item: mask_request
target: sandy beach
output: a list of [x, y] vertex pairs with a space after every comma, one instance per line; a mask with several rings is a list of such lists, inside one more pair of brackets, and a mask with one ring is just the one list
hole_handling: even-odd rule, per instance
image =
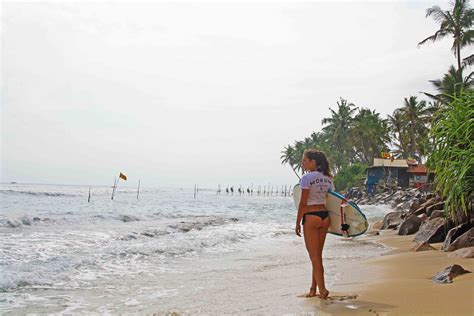
[[440, 251], [441, 244], [431, 244], [436, 250], [417, 252], [413, 251], [413, 236], [398, 236], [395, 231], [381, 231], [381, 236], [366, 237], [366, 239], [381, 243], [386, 246], [392, 248], [388, 253], [373, 259], [366, 260], [355, 266], [347, 263], [341, 265], [341, 270], [346, 271], [340, 282], [333, 286], [330, 300], [326, 301], [315, 299], [315, 306], [321, 315], [474, 315], [474, 274], [470, 273], [459, 276], [450, 284], [434, 284], [431, 279], [435, 274], [452, 264], [458, 264], [468, 271], [474, 271], [474, 259], [450, 258], [446, 252]]

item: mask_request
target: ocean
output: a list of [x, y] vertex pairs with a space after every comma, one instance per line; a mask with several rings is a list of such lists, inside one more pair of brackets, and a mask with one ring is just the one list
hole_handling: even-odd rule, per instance
[[[111, 201], [112, 187], [91, 187], [91, 199], [88, 203], [89, 186], [2, 184], [0, 220], [0, 314], [53, 313], [115, 314], [120, 313], [263, 313], [284, 312], [295, 299], [295, 293], [303, 293], [309, 288], [310, 266], [303, 240], [294, 234], [295, 210], [292, 198], [287, 196], [238, 195], [216, 194], [216, 190], [200, 189], [195, 198], [193, 188], [141, 188], [138, 200], [136, 196], [136, 188], [119, 187]], [[387, 250], [380, 245], [358, 239], [348, 240], [329, 235], [325, 246], [324, 257], [328, 286], [340, 280], [341, 274], [337, 269], [337, 262], [374, 257]], [[391, 209], [385, 205], [360, 206], [370, 221], [381, 218]]]

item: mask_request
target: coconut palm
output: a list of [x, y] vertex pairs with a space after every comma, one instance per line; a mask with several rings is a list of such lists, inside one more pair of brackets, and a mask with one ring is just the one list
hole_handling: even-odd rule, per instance
[[397, 158], [408, 158], [407, 154], [408, 152], [408, 136], [405, 129], [405, 123], [404, 119], [403, 114], [400, 109], [396, 109], [392, 115], [388, 115], [388, 119], [389, 133], [391, 136], [391, 142], [397, 149], [394, 156]]
[[387, 144], [390, 142], [387, 120], [381, 119], [379, 113], [363, 107], [354, 118], [353, 125], [350, 131], [350, 137], [353, 148], [353, 155], [354, 159], [350, 162], [361, 162], [367, 164], [371, 164], [374, 157], [379, 156], [380, 152], [388, 150]]
[[296, 170], [297, 170], [297, 166], [299, 165], [299, 158], [296, 157], [296, 153], [294, 148], [290, 145], [289, 145], [280, 153], [282, 153], [281, 157], [280, 157], [282, 165], [287, 164], [289, 164], [292, 169], [297, 176], [299, 177], [299, 176]]
[[461, 93], [461, 91], [469, 90], [474, 87], [474, 81], [473, 79], [474, 73], [472, 72], [467, 76], [463, 78], [462, 75], [463, 66], [460, 71], [456, 70], [454, 66], [450, 66], [448, 73], [445, 74], [442, 79], [438, 80], [432, 80], [430, 81], [434, 86], [439, 93], [440, 94], [435, 95], [427, 93], [424, 94], [444, 104], [451, 102], [455, 96], [459, 96]]
[[330, 108], [331, 114], [331, 118], [324, 118], [321, 124], [326, 125], [323, 129], [323, 133], [328, 136], [331, 148], [338, 153], [338, 154], [334, 163], [335, 168], [337, 169], [349, 163], [349, 153], [351, 147], [349, 143], [349, 132], [352, 126], [353, 120], [354, 120], [353, 115], [357, 108], [352, 103], [348, 103], [346, 99], [340, 98], [340, 102], [337, 102], [338, 107], [337, 112]]
[[430, 41], [434, 42], [442, 39], [446, 37], [451, 37], [454, 39], [452, 49], [457, 60], [458, 70], [462, 73], [461, 56], [461, 48], [468, 46], [474, 42], [474, 30], [472, 28], [474, 20], [474, 10], [470, 8], [468, 0], [455, 0], [455, 1], [450, 10], [443, 11], [439, 6], [434, 6], [426, 10], [426, 17], [432, 16], [436, 22], [440, 23], [440, 28], [436, 32], [419, 43], [418, 46], [422, 45]]
[[431, 117], [433, 113], [433, 108], [428, 107], [426, 101], [418, 101], [416, 96], [412, 96], [404, 99], [404, 107], [400, 108], [400, 111], [405, 122], [406, 130], [408, 137], [407, 151], [410, 157], [414, 158], [421, 162], [421, 157], [423, 153], [422, 149], [428, 133], [428, 126], [431, 120]]

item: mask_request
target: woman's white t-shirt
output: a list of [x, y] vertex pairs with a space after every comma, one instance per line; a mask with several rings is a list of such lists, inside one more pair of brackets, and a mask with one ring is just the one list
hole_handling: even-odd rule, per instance
[[309, 189], [309, 194], [308, 196], [307, 205], [324, 204], [325, 202], [326, 196], [329, 191], [334, 191], [334, 185], [332, 179], [318, 171], [314, 171], [306, 174], [302, 177], [300, 181], [300, 185], [301, 189]]

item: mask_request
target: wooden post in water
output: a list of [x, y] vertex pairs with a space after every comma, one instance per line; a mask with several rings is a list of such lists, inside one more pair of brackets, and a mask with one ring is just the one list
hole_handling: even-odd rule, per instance
[[89, 191], [88, 198], [88, 202], [90, 202], [91, 193], [91, 189], [89, 185]]
[[137, 191], [137, 199], [138, 201], [140, 186], [140, 179], [139, 179]]
[[115, 199], [114, 198], [114, 194], [116, 189], [117, 183], [117, 178], [114, 178], [114, 184], [112, 192], [111, 200]]
[[193, 198], [196, 198], [197, 189], [197, 185], [195, 183], [194, 189], [194, 193]]

